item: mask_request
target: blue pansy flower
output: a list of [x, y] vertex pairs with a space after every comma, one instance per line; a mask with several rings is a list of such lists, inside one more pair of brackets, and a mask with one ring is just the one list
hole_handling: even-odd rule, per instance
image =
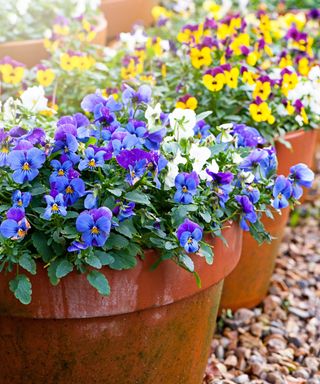
[[151, 87], [147, 85], [143, 85], [139, 87], [138, 91], [136, 91], [132, 88], [128, 86], [127, 86], [122, 95], [122, 99], [124, 103], [125, 104], [134, 103], [138, 104], [143, 103], [148, 103], [151, 101], [152, 91]]
[[19, 208], [11, 208], [7, 213], [7, 220], [2, 221], [0, 228], [0, 232], [3, 237], [12, 239], [13, 240], [19, 240], [24, 238], [30, 228], [30, 225], [27, 219], [26, 219], [24, 210]]
[[240, 225], [243, 230], [248, 231], [249, 231], [249, 226], [247, 223], [248, 220], [251, 223], [255, 223], [257, 220], [257, 215], [255, 211], [254, 206], [247, 196], [242, 196], [238, 195], [236, 196], [235, 197], [236, 201], [240, 204], [243, 213], [240, 216]]
[[113, 215], [118, 217], [119, 222], [121, 222], [127, 219], [128, 219], [134, 215], [136, 214], [134, 213], [135, 203], [133, 202], [129, 202], [125, 204], [120, 202], [121, 201], [117, 201], [117, 205], [116, 206], [113, 210]]
[[85, 154], [86, 158], [85, 159], [80, 161], [79, 168], [80, 172], [81, 171], [85, 169], [94, 170], [99, 167], [101, 167], [104, 165], [105, 161], [104, 162], [105, 151], [99, 151], [95, 154], [94, 148], [90, 147], [85, 150]]
[[174, 196], [174, 201], [177, 203], [188, 204], [192, 203], [193, 199], [193, 196], [196, 194], [198, 185], [199, 185], [199, 180], [198, 176], [196, 172], [191, 172], [190, 174], [186, 173], [181, 173], [176, 176], [175, 181], [175, 186], [177, 190]]
[[144, 146], [149, 150], [158, 150], [160, 149], [160, 145], [167, 132], [166, 128], [162, 128], [156, 131], [150, 132], [146, 132], [145, 136], [144, 134], [145, 141]]
[[85, 192], [85, 185], [84, 181], [80, 178], [76, 178], [71, 180], [69, 180], [62, 178], [61, 180], [59, 179], [54, 183], [57, 190], [64, 195], [64, 199], [66, 206], [70, 206], [76, 203], [77, 200], [83, 196], [84, 196]]
[[300, 164], [295, 165], [290, 168], [290, 172], [289, 179], [292, 183], [293, 191], [293, 198], [298, 199], [302, 196], [303, 192], [303, 191], [302, 187], [311, 188], [314, 180], [314, 174], [312, 170], [310, 170], [308, 166], [302, 163], [298, 163]]
[[267, 170], [263, 168], [268, 166], [268, 160], [266, 164], [263, 162], [269, 158], [269, 156], [268, 152], [262, 149], [254, 149], [250, 154], [250, 155], [243, 159], [244, 160], [240, 163], [239, 167], [245, 171], [249, 171], [253, 173], [256, 179], [256, 180], [260, 180], [262, 178], [266, 176]]
[[178, 227], [176, 234], [180, 244], [185, 250], [188, 253], [194, 253], [198, 251], [199, 249], [199, 242], [201, 241], [203, 234], [203, 229], [197, 224], [188, 219], [184, 219], [186, 220]]
[[238, 140], [238, 146], [241, 147], [258, 147], [256, 146], [261, 145], [265, 144], [266, 140], [261, 136], [257, 129], [253, 128], [254, 127], [249, 127], [244, 124], [234, 124], [233, 127], [233, 133], [237, 136]]
[[95, 192], [88, 192], [84, 202], [84, 206], [86, 209], [90, 209], [97, 208], [98, 203], [98, 199]]
[[274, 200], [272, 204], [275, 209], [281, 209], [285, 208], [289, 206], [289, 201], [288, 201], [292, 195], [292, 185], [290, 181], [285, 177], [281, 175], [282, 176], [278, 176], [276, 180], [274, 185], [273, 192]]
[[76, 164], [80, 161], [80, 156], [76, 153], [78, 149], [79, 144], [76, 138], [76, 137], [71, 134], [66, 134], [64, 140], [57, 140], [54, 145], [53, 152], [62, 151], [62, 161], [69, 160], [74, 164]]
[[242, 193], [246, 195], [253, 204], [255, 204], [259, 201], [260, 197], [260, 193], [259, 189], [255, 188], [251, 186], [247, 186], [243, 191], [242, 189]]
[[210, 135], [210, 125], [209, 125], [203, 120], [199, 120], [201, 121], [198, 121], [193, 129], [194, 129], [194, 134], [196, 138], [200, 140], [200, 142], [202, 141]]
[[44, 196], [47, 206], [43, 215], [43, 219], [50, 220], [52, 216], [53, 215], [57, 215], [66, 216], [67, 212], [64, 201], [64, 197], [62, 193], [60, 193], [54, 197], [50, 195], [48, 195]]
[[72, 162], [68, 160], [63, 163], [57, 160], [52, 160], [51, 163], [50, 163], [54, 170], [50, 177], [50, 183], [57, 181], [57, 179], [63, 178], [68, 178], [68, 173], [71, 168], [72, 168], [73, 164]]
[[220, 172], [216, 173], [212, 172], [207, 169], [206, 171], [209, 176], [211, 176], [212, 180], [211, 185], [212, 183], [213, 191], [216, 195], [218, 197], [220, 206], [223, 208], [225, 207], [225, 203], [229, 200], [229, 196], [232, 191], [235, 188], [232, 184], [233, 178], [234, 178], [232, 173], [230, 172]]
[[19, 184], [22, 184], [28, 181], [31, 181], [36, 178], [39, 173], [39, 168], [41, 168], [46, 159], [45, 153], [41, 150], [37, 148], [33, 148], [27, 151], [17, 150], [13, 150], [8, 156], [8, 163], [10, 167], [13, 171], [12, 177], [15, 182]]
[[77, 231], [82, 234], [82, 240], [86, 246], [93, 246], [102, 247], [108, 239], [111, 227], [112, 212], [106, 207], [101, 207], [101, 208], [83, 212], [78, 217], [76, 221], [76, 225]]
[[22, 192], [19, 190], [17, 190], [13, 193], [12, 198], [12, 204], [14, 208], [27, 208], [30, 203], [31, 199], [31, 193], [27, 192]]

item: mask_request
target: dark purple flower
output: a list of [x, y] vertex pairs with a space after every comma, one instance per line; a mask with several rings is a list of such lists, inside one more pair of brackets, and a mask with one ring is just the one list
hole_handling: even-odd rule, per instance
[[247, 221], [251, 223], [255, 223], [257, 220], [257, 215], [255, 211], [254, 206], [250, 200], [247, 196], [242, 196], [238, 195], [234, 197], [241, 207], [242, 211], [240, 222], [240, 224], [241, 228], [245, 231], [249, 231], [249, 226], [247, 223]]
[[119, 201], [115, 202], [117, 203], [116, 207], [113, 210], [113, 215], [118, 217], [119, 222], [121, 222], [130, 218], [135, 214], [134, 212], [135, 204], [134, 202], [124, 203], [123, 203]]
[[238, 146], [243, 147], [256, 147], [259, 145], [263, 145], [266, 141], [255, 128], [249, 127], [244, 124], [234, 124], [233, 129], [234, 135], [235, 133], [238, 139]]

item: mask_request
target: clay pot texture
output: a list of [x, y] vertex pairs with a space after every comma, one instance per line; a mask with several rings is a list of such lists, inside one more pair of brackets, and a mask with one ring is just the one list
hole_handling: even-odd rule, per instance
[[235, 224], [223, 231], [229, 245], [225, 246], [221, 240], [210, 238], [215, 252], [214, 264], [210, 267], [197, 254], [193, 257], [196, 269], [202, 280], [202, 287], [198, 288], [192, 275], [168, 260], [164, 262], [154, 271], [149, 270], [158, 256], [154, 250], [145, 251], [145, 260], [139, 262], [136, 268], [126, 271], [113, 271], [107, 268], [103, 271], [109, 280], [112, 290], [111, 297], [101, 297], [87, 282], [85, 276], [71, 272], [56, 288], [51, 286], [44, 270], [38, 267], [38, 275], [30, 277], [33, 284], [33, 300], [30, 306], [23, 306], [12, 297], [7, 285], [10, 276], [0, 276], [0, 350], [4, 351], [0, 368], [0, 384], [27, 384], [31, 383], [64, 384], [76, 383], [121, 384], [201, 384], [210, 348], [224, 278], [232, 271], [239, 260], [242, 241], [242, 230]]
[[159, 2], [156, 0], [102, 0], [101, 9], [105, 16], [108, 22], [108, 39], [111, 40], [118, 37], [121, 32], [130, 32], [133, 26], [138, 23], [149, 27], [153, 21], [151, 13], [152, 8]]
[[[49, 58], [49, 53], [45, 48], [43, 38], [38, 40], [29, 40], [9, 42], [0, 44], [0, 59], [6, 56], [9, 56], [15, 60], [20, 62], [24, 64], [29, 68], [30, 68], [38, 64], [43, 60]], [[97, 33], [92, 44], [105, 45], [107, 38], [107, 23], [104, 17], [102, 15], [98, 17]]]
[[[273, 220], [263, 216], [262, 221], [266, 229], [274, 239], [271, 244], [264, 244], [260, 246], [249, 233], [244, 234], [242, 251], [240, 261], [234, 271], [225, 279], [220, 308], [236, 310], [240, 308], [251, 308], [261, 303], [267, 294], [271, 278], [274, 270], [275, 262], [284, 233], [289, 216], [289, 210], [285, 209], [280, 216], [275, 211]], [[284, 138], [292, 145], [291, 149], [278, 142], [276, 144], [276, 150], [279, 164], [278, 173], [287, 176], [290, 171], [290, 167], [298, 163], [304, 163], [311, 168], [315, 151], [316, 137], [317, 132], [315, 130], [307, 132], [299, 131], [287, 134]]]

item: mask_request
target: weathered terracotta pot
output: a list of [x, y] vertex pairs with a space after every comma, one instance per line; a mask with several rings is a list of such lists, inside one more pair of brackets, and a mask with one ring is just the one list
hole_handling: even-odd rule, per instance
[[[282, 239], [289, 216], [289, 209], [283, 211], [281, 216], [276, 213], [274, 215], [274, 220], [264, 217], [262, 221], [265, 227], [274, 239], [273, 243], [260, 245], [248, 233], [244, 233], [243, 246], [240, 261], [234, 271], [225, 279], [220, 308], [236, 310], [243, 307], [251, 308], [262, 302], [267, 293]], [[316, 137], [317, 132], [313, 130], [307, 132], [301, 131], [290, 133], [284, 138], [292, 145], [291, 150], [277, 141], [276, 148], [279, 165], [278, 174], [288, 175], [290, 171], [290, 167], [298, 163], [304, 163], [311, 168], [315, 151]]]
[[134, 24], [139, 23], [145, 26], [151, 25], [152, 21], [151, 9], [159, 2], [155, 0], [102, 0], [101, 5], [101, 9], [105, 16], [108, 22], [108, 38], [111, 40], [118, 37], [121, 32], [130, 32]]
[[[43, 39], [39, 39], [37, 40], [31, 40], [17, 41], [0, 44], [0, 59], [6, 56], [9, 56], [15, 60], [20, 62], [24, 64], [29, 68], [33, 67], [41, 62], [41, 60], [49, 58], [49, 53], [45, 48]], [[105, 18], [101, 15], [98, 19], [97, 33], [93, 41], [94, 44], [105, 45], [107, 38], [107, 23]]]
[[13, 298], [7, 287], [9, 276], [0, 277], [0, 350], [4, 352], [0, 366], [0, 384], [44, 383], [51, 384], [89, 383], [104, 384], [122, 383], [161, 384], [201, 384], [206, 365], [224, 278], [233, 270], [239, 259], [242, 242], [242, 232], [237, 224], [223, 231], [230, 247], [225, 247], [221, 240], [211, 240], [215, 253], [214, 265], [208, 266], [202, 257], [194, 256], [195, 266], [202, 280], [202, 288], [198, 288], [193, 276], [170, 261], [164, 261], [154, 272], [149, 269], [156, 259], [156, 253], [151, 250], [145, 252], [145, 260], [139, 262], [134, 270], [120, 271], [103, 270], [112, 288], [112, 295], [107, 298], [101, 297], [87, 282], [85, 276], [71, 273], [56, 287], [51, 286], [43, 270], [35, 277], [30, 277], [33, 284], [33, 302], [28, 306], [23, 306]]

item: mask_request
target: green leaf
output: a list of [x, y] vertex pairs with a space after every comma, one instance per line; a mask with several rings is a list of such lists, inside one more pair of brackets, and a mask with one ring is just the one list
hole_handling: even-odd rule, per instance
[[18, 262], [20, 266], [26, 270], [33, 275], [37, 274], [36, 273], [36, 263], [34, 259], [29, 254], [25, 253], [20, 257]]
[[30, 304], [31, 301], [32, 289], [31, 283], [28, 277], [24, 275], [20, 274], [21, 275], [18, 275], [12, 280], [9, 283], [10, 290], [14, 293], [15, 297], [23, 304], [26, 305]]
[[178, 245], [169, 241], [168, 240], [165, 244], [165, 249], [168, 250], [176, 249], [178, 246]]
[[131, 191], [133, 192], [128, 192], [125, 196], [126, 199], [130, 201], [144, 205], [149, 205], [151, 204], [149, 199], [147, 195], [146, 195], [141, 192], [135, 191]]
[[210, 111], [206, 111], [204, 112], [203, 112], [198, 115], [197, 115], [196, 119], [197, 117], [197, 121], [199, 121], [204, 120], [214, 112]]
[[42, 195], [46, 192], [46, 188], [45, 187], [41, 185], [36, 185], [38, 186], [34, 186], [31, 191], [32, 196]]
[[91, 271], [87, 276], [88, 281], [100, 294], [104, 296], [108, 296], [110, 293], [110, 287], [108, 281], [105, 276], [101, 273], [97, 271]]
[[211, 247], [204, 243], [202, 243], [199, 252], [198, 252], [200, 255], [201, 256], [205, 257], [207, 264], [211, 265], [213, 264], [214, 256], [213, 251]]
[[124, 249], [118, 252], [112, 252], [112, 257], [114, 258], [114, 262], [109, 265], [111, 269], [118, 270], [125, 270], [133, 268], [136, 266], [137, 262], [136, 254], [133, 254], [131, 250], [127, 249]]
[[180, 256], [179, 254], [179, 260], [190, 272], [194, 272], [194, 265], [193, 261], [189, 256], [185, 254], [181, 254]]
[[47, 271], [48, 272], [48, 276], [51, 284], [55, 286], [59, 284], [59, 280], [56, 275], [56, 270], [59, 263], [60, 262], [56, 260], [51, 263], [50, 264]]
[[117, 197], [120, 197], [122, 194], [122, 190], [117, 188], [113, 189], [108, 189], [109, 192]]
[[48, 245], [47, 243], [48, 239], [44, 233], [38, 232], [34, 232], [31, 237], [32, 239], [33, 244], [39, 254], [45, 262], [48, 262], [51, 258], [55, 256], [52, 250]]
[[74, 219], [78, 217], [79, 215], [79, 213], [72, 211], [68, 211], [66, 217], [66, 219]]
[[101, 269], [102, 265], [100, 260], [97, 256], [93, 255], [90, 256], [85, 259], [85, 260], [87, 264], [95, 268], [100, 269]]
[[122, 222], [121, 222], [118, 227], [115, 228], [117, 232], [118, 232], [127, 237], [131, 239], [133, 236], [133, 235], [137, 234], [137, 231], [133, 224], [132, 220], [126, 220]]
[[128, 239], [121, 235], [111, 233], [106, 243], [106, 248], [109, 249], [120, 249], [125, 248], [127, 247], [129, 243]]
[[73, 270], [73, 265], [67, 260], [61, 260], [57, 266], [56, 271], [56, 277], [59, 278], [65, 277], [67, 275]]
[[209, 212], [200, 212], [200, 215], [206, 223], [210, 223], [212, 219], [211, 220], [211, 216]]
[[95, 254], [99, 259], [102, 265], [104, 266], [112, 264], [114, 262], [114, 258], [108, 253], [101, 251], [95, 251]]

